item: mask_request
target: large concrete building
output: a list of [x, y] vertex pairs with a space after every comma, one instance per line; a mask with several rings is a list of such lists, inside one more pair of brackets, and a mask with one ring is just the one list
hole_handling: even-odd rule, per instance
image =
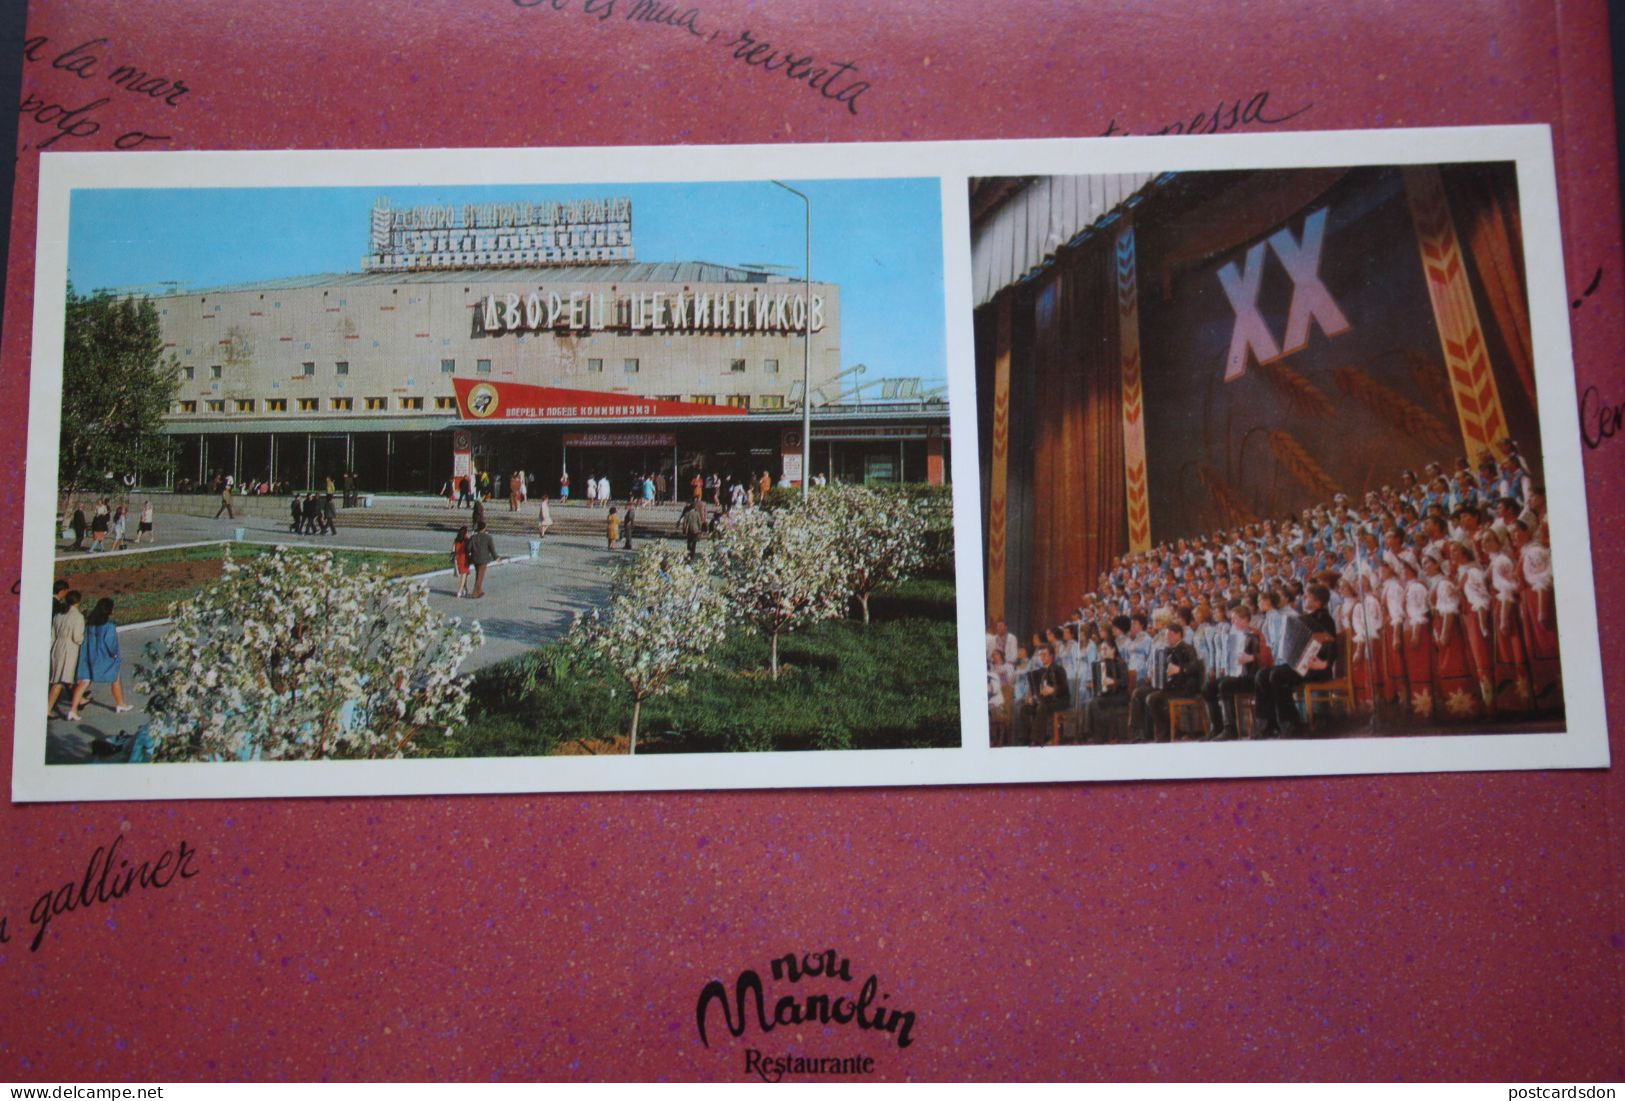
[[948, 404], [895, 385], [870, 402], [842, 368], [838, 287], [706, 262], [642, 263], [632, 259], [629, 200], [373, 210], [371, 248], [359, 273], [313, 275], [155, 297], [166, 347], [181, 363], [180, 391], [166, 427], [177, 443], [174, 482], [204, 484], [220, 473], [308, 488], [351, 472], [362, 492], [431, 492], [470, 468], [504, 474], [520, 468], [536, 475], [538, 492], [561, 477], [607, 473], [622, 484], [629, 471], [756, 473], [802, 478], [800, 424], [804, 356], [814, 411], [812, 470], [851, 481], [943, 479]]

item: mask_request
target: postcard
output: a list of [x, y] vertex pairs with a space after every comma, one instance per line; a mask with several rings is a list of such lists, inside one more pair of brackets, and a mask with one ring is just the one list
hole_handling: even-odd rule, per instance
[[823, 147], [42, 155], [13, 798], [18, 800], [898, 785], [1605, 765], [1607, 757], [1549, 131], [1519, 128], [1172, 139], [850, 145], [834, 166]]

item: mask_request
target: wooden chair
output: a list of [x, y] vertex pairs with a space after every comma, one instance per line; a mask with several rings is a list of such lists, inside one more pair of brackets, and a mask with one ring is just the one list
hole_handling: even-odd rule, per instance
[[[1252, 731], [1256, 714], [1256, 693], [1250, 692], [1237, 692], [1233, 698], [1233, 719], [1239, 737], [1249, 737]], [[1245, 721], [1243, 717], [1243, 708], [1245, 708]]]
[[1317, 682], [1304, 681], [1298, 688], [1300, 705], [1303, 710], [1306, 723], [1313, 729], [1316, 702], [1320, 701], [1323, 711], [1330, 702], [1341, 702], [1345, 714], [1352, 714], [1355, 708], [1350, 657], [1352, 649], [1352, 642], [1349, 631], [1339, 631], [1338, 644], [1338, 656], [1333, 665], [1333, 676], [1329, 680]]
[[[1193, 712], [1197, 715], [1197, 726], [1205, 733], [1207, 720], [1205, 703], [1201, 696], [1169, 699], [1169, 721], [1170, 743], [1177, 741], [1181, 719]], [[1205, 683], [1205, 664], [1199, 662], [1198, 671], [1198, 683]]]

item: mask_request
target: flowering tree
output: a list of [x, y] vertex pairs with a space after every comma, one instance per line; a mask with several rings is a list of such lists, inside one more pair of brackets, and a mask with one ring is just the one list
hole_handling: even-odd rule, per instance
[[926, 520], [919, 511], [909, 507], [908, 503], [864, 487], [837, 483], [814, 491], [810, 506], [833, 530], [847, 590], [861, 605], [864, 624], [870, 622], [869, 598], [878, 587], [907, 579], [924, 564]]
[[621, 561], [613, 572], [610, 603], [602, 613], [597, 608], [577, 619], [568, 637], [574, 650], [585, 657], [607, 664], [628, 687], [633, 706], [630, 728], [630, 752], [635, 754], [642, 702], [666, 692], [680, 692], [684, 685], [677, 675], [707, 667], [707, 653], [724, 639], [728, 622], [727, 599], [703, 562], [670, 561], [655, 549], [645, 549], [634, 559]]
[[798, 504], [773, 510], [755, 510], [741, 515], [718, 543], [717, 559], [725, 589], [735, 601], [736, 611], [769, 637], [772, 679], [779, 678], [778, 644], [781, 633], [844, 613], [847, 596], [836, 526], [815, 508]]
[[173, 627], [162, 641], [151, 644], [135, 678], [149, 692], [150, 736], [156, 761], [193, 761], [401, 757], [415, 752], [417, 739], [436, 733], [447, 735], [463, 720], [467, 699], [465, 683], [454, 675], [461, 663], [483, 640], [477, 622], [469, 630], [431, 610], [422, 584], [386, 584], [379, 571], [364, 567], [348, 573], [327, 553], [293, 553], [281, 548], [239, 564], [227, 555], [223, 577], [174, 609]]

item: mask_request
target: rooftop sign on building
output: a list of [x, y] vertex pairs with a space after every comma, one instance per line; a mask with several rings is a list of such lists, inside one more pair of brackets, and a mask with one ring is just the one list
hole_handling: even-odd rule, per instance
[[367, 272], [389, 272], [595, 263], [633, 260], [631, 199], [625, 197], [563, 202], [524, 202], [433, 205], [394, 209], [386, 198], [376, 202], [372, 211], [369, 250], [362, 263]]

